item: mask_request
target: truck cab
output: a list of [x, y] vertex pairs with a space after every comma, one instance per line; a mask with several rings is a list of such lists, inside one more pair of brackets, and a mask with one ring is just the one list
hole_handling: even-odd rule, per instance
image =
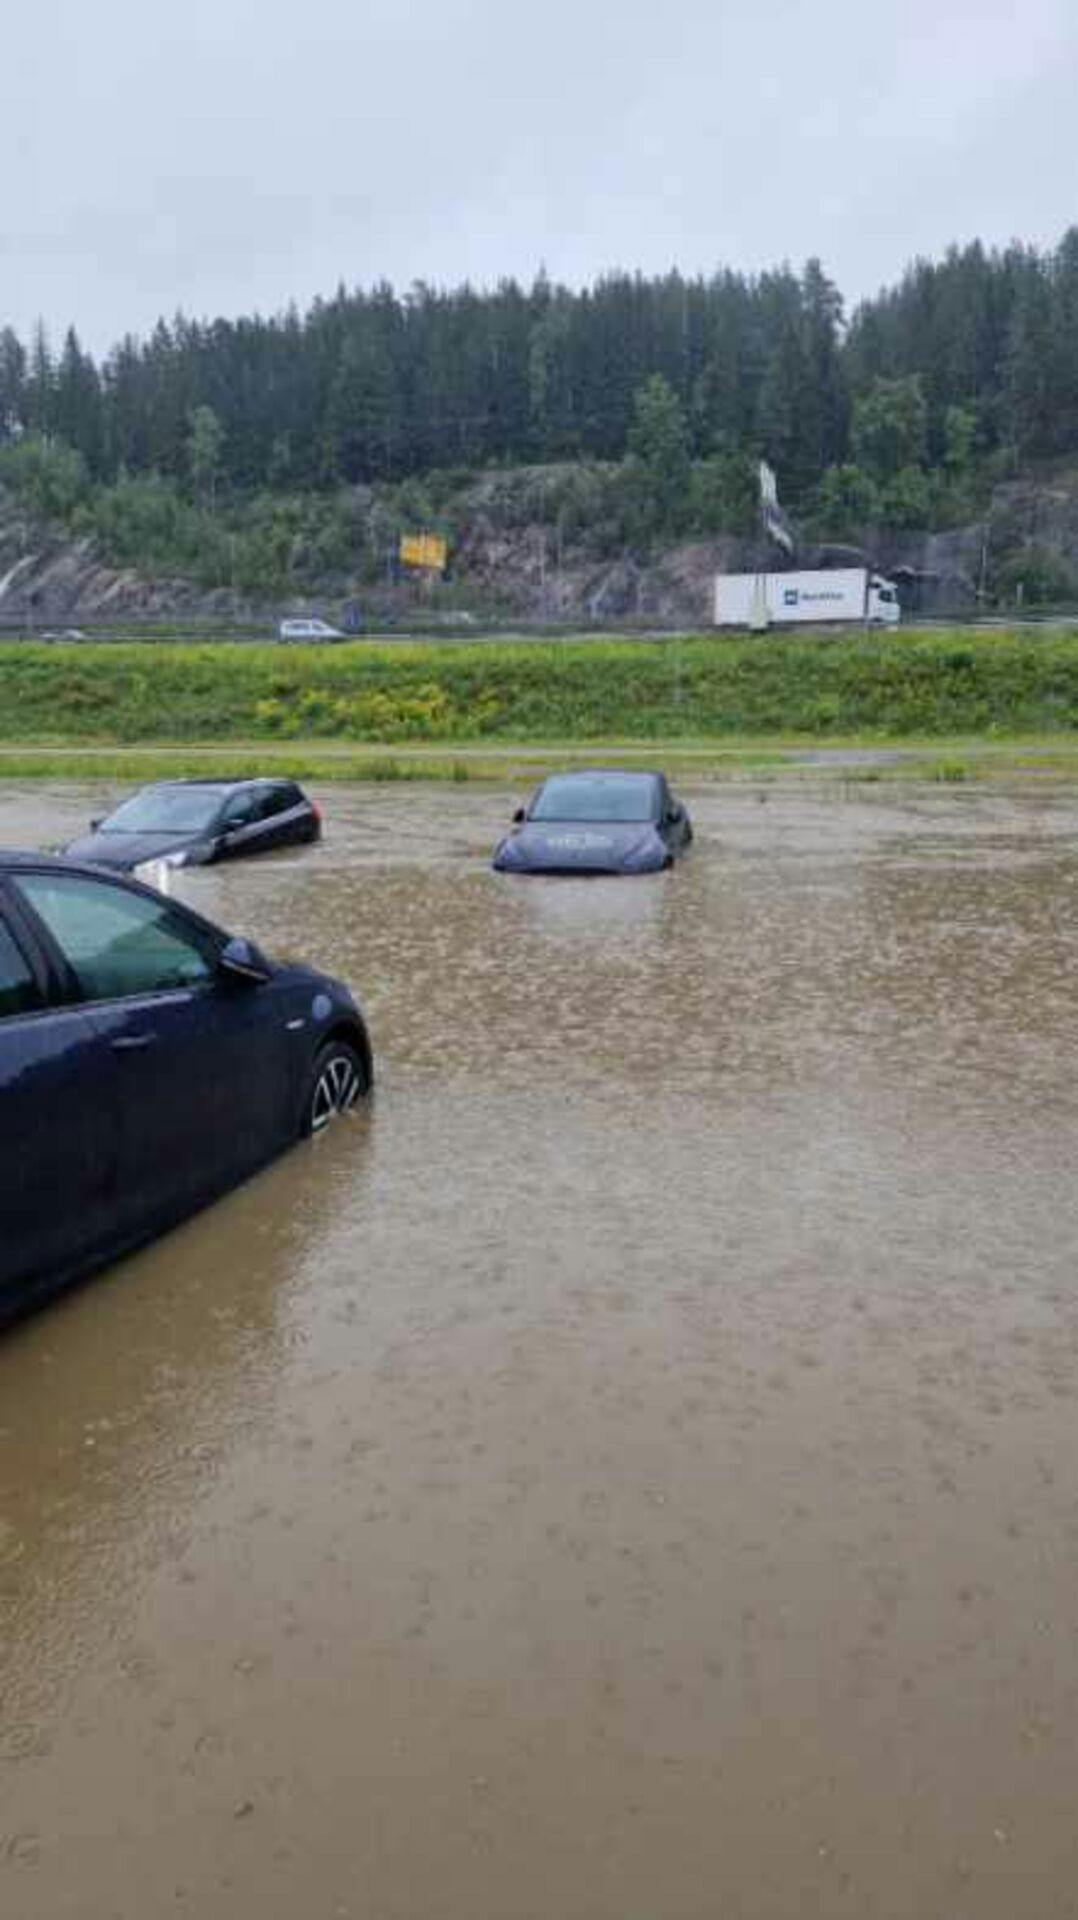
[[881, 576], [872, 574], [869, 579], [866, 607], [866, 620], [869, 625], [891, 626], [898, 623], [900, 616], [900, 608], [896, 589], [893, 583]]

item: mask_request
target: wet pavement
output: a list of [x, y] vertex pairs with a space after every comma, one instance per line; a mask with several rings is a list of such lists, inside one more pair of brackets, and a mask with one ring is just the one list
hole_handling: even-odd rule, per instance
[[[631, 1920], [910, 1920], [1046, 1920], [1078, 1912], [1078, 1474], [1078, 1184], [1075, 1179], [1077, 800], [1068, 792], [779, 783], [688, 789], [698, 844], [675, 873], [633, 881], [515, 880], [490, 873], [485, 856], [518, 795], [481, 787], [327, 789], [320, 849], [182, 875], [184, 897], [277, 953], [307, 957], [353, 982], [370, 1013], [380, 1077], [373, 1106], [0, 1342], [0, 1913], [14, 1920], [151, 1920], [186, 1912], [219, 1920]], [[0, 792], [0, 844], [55, 842], [101, 808], [102, 790], [28, 787]]]

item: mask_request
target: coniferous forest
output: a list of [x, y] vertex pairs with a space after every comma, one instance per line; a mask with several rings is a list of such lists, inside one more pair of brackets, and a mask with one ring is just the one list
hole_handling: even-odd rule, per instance
[[[435, 519], [449, 492], [423, 480], [491, 467], [556, 467], [574, 463], [605, 475], [598, 493], [577, 502], [578, 516], [598, 512], [610, 543], [701, 531], [747, 531], [755, 508], [753, 462], [763, 454], [776, 469], [784, 502], [833, 535], [870, 524], [912, 529], [968, 519], [987, 484], [1032, 462], [1078, 454], [1078, 226], [1047, 252], [1017, 243], [997, 252], [976, 243], [910, 267], [898, 283], [846, 315], [841, 294], [817, 260], [751, 277], [723, 269], [707, 279], [611, 273], [585, 289], [505, 281], [493, 289], [373, 286], [269, 318], [161, 320], [147, 339], [125, 337], [99, 362], [81, 347], [75, 326], [58, 342], [0, 331], [0, 483], [40, 514], [92, 532], [120, 559], [190, 561], [221, 570], [205, 538], [208, 519], [245, 512], [251, 577], [275, 570], [269, 532], [259, 546], [251, 515], [271, 527], [274, 501], [335, 495], [358, 485], [415, 488], [414, 511]], [[335, 535], [318, 522], [331, 565]]]

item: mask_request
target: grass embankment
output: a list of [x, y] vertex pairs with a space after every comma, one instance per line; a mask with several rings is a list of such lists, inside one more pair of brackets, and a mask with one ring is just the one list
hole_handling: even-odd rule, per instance
[[655, 745], [684, 770], [715, 771], [722, 762], [763, 766], [797, 745], [920, 743], [957, 769], [955, 742], [995, 746], [1038, 736], [1051, 760], [1071, 764], [1078, 749], [1078, 632], [909, 632], [877, 637], [702, 637], [660, 641], [575, 641], [466, 644], [361, 643], [317, 648], [214, 644], [0, 645], [0, 744], [4, 772], [122, 773], [136, 779], [165, 769], [200, 771], [226, 758], [240, 772], [262, 765], [322, 778], [474, 777], [537, 757], [542, 747], [594, 757], [643, 753]]

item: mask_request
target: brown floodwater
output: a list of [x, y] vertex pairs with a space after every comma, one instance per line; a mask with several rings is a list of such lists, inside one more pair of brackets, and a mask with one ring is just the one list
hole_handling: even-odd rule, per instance
[[[224, 1202], [18, 1328], [0, 1344], [0, 1913], [11, 1920], [333, 1920], [854, 1920], [1046, 1920], [1078, 1912], [1078, 1182], [1076, 1178], [1078, 803], [1069, 792], [798, 784], [688, 788], [698, 843], [675, 873], [633, 881], [512, 880], [489, 871], [487, 852], [516, 795], [469, 787], [329, 789], [321, 848], [181, 876], [184, 897], [238, 930], [346, 976], [370, 1013], [380, 1079], [370, 1110], [289, 1155]], [[101, 807], [102, 789], [6, 787], [0, 796], [0, 843], [53, 843]]]

